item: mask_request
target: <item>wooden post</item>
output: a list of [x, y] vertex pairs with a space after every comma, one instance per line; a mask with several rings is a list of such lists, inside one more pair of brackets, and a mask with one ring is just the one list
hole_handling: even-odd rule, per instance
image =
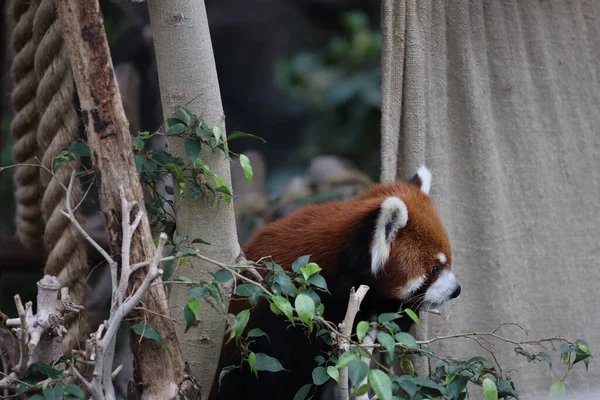
[[[135, 215], [144, 202], [141, 185], [136, 170], [131, 138], [115, 76], [98, 0], [56, 0], [62, 30], [69, 54], [81, 106], [86, 124], [86, 131], [96, 178], [104, 221], [109, 240], [109, 249], [113, 255], [119, 254], [122, 239], [120, 186], [124, 187], [127, 200], [137, 202], [132, 214]], [[168, 399], [178, 398], [180, 388], [190, 388], [184, 362], [168, 307], [166, 292], [162, 285], [154, 285], [142, 301], [143, 309], [133, 311], [130, 321], [146, 321], [156, 329], [170, 351], [171, 355], [157, 342], [140, 338], [132, 334], [132, 345], [134, 357], [134, 378], [143, 391], [142, 398]], [[144, 212], [138, 232], [133, 238], [131, 249], [131, 264], [150, 260], [155, 251], [148, 219]], [[130, 287], [139, 287], [147, 272], [141, 269], [132, 276]]]

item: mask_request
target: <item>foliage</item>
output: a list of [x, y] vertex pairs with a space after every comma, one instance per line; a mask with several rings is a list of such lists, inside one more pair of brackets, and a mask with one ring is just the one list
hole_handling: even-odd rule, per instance
[[304, 107], [308, 113], [307, 124], [302, 133], [303, 141], [299, 150], [303, 159], [308, 160], [321, 153], [336, 154], [351, 159], [363, 170], [372, 173], [371, 157], [379, 150], [379, 126], [381, 102], [381, 34], [370, 29], [367, 16], [361, 12], [349, 12], [342, 15], [341, 22], [346, 35], [333, 38], [326, 48], [313, 51], [301, 52], [280, 61], [277, 66], [277, 82], [290, 96]]
[[[418, 342], [411, 334], [401, 331], [396, 321], [406, 317], [420, 324], [417, 314], [409, 308], [379, 315], [376, 321], [358, 321], [347, 350], [342, 351], [335, 345], [341, 336], [337, 326], [327, 319], [321, 296], [329, 292], [321, 267], [307, 255], [300, 257], [287, 269], [269, 259], [262, 259], [255, 262], [245, 261], [237, 265], [225, 265], [200, 255], [194, 244], [208, 244], [203, 239], [174, 235], [175, 226], [166, 209], [173, 206], [172, 201], [159, 193], [156, 186], [169, 173], [176, 187], [166, 187], [166, 193], [181, 196], [191, 195], [198, 200], [210, 195], [215, 206], [221, 201], [230, 204], [233, 196], [231, 189], [223, 178], [212, 172], [200, 157], [202, 149], [208, 149], [214, 154], [219, 152], [232, 161], [228, 142], [237, 138], [254, 136], [240, 132], [232, 132], [227, 139], [217, 127], [213, 127], [184, 107], [177, 107], [168, 122], [166, 132], [150, 134], [143, 132], [133, 139], [136, 164], [141, 179], [150, 195], [146, 209], [155, 228], [168, 234], [173, 253], [165, 259], [185, 262], [191, 257], [198, 257], [219, 267], [212, 279], [196, 282], [181, 276], [170, 276], [170, 282], [189, 286], [184, 313], [186, 332], [202, 318], [198, 313], [200, 301], [206, 301], [221, 312], [228, 322], [228, 340], [235, 340], [241, 352], [243, 361], [259, 379], [263, 371], [275, 372], [286, 371], [286, 366], [268, 354], [252, 351], [256, 338], [267, 336], [260, 328], [246, 329], [253, 310], [260, 301], [266, 301], [271, 311], [298, 329], [307, 330], [307, 340], [322, 340], [330, 347], [328, 352], [316, 358], [311, 382], [307, 382], [296, 394], [295, 399], [307, 399], [317, 387], [329, 382], [340, 384], [340, 370], [348, 369], [350, 395], [376, 394], [379, 399], [402, 399], [419, 400], [429, 398], [460, 400], [466, 399], [469, 383], [481, 388], [486, 400], [518, 398], [518, 392], [510, 376], [504, 373], [491, 352], [492, 360], [479, 356], [464, 360], [437, 354], [427, 345], [441, 338]], [[503, 339], [494, 332], [485, 334], [470, 333], [450, 336], [476, 340], [485, 335], [514, 344], [516, 353], [525, 357], [530, 362], [546, 362], [551, 369], [555, 364], [548, 352], [531, 352], [530, 347], [549, 341], [553, 350], [558, 342], [559, 359], [567, 367], [564, 377], [550, 385], [551, 399], [563, 399], [566, 391], [564, 380], [573, 367], [580, 362], [587, 368], [592, 355], [588, 344], [582, 340], [572, 342], [558, 338], [527, 342]], [[65, 371], [78, 367], [75, 357], [63, 357], [51, 365], [33, 364], [21, 389], [33, 398], [53, 399], [62, 396], [66, 399], [82, 398], [81, 388], [67, 382]], [[155, 134], [180, 137], [184, 142], [186, 159], [172, 156], [167, 149], [155, 151], [145, 149], [147, 140]], [[224, 307], [224, 294], [235, 280], [235, 295], [247, 298], [252, 307], [233, 315]], [[141, 322], [132, 327], [133, 332], [146, 339], [155, 341], [171, 352], [156, 330], [149, 323]], [[57, 156], [55, 166], [78, 155], [90, 155], [86, 142], [78, 141]], [[415, 369], [409, 356], [428, 357], [436, 367], [430, 377], [415, 376]], [[242, 154], [239, 159], [247, 180], [252, 181], [252, 166]], [[227, 373], [243, 365], [233, 365], [225, 368], [219, 377], [219, 383]], [[392, 373], [392, 365], [401, 365], [402, 374]], [[252, 272], [261, 271], [262, 281], [252, 278]], [[376, 347], [381, 354], [381, 360], [373, 357], [372, 352]], [[373, 344], [366, 341], [366, 337], [373, 338]]]
[[[461, 400], [466, 398], [469, 383], [480, 387], [487, 400], [518, 398], [518, 392], [510, 376], [504, 373], [492, 353], [492, 360], [479, 356], [464, 360], [439, 355], [427, 346], [431, 341], [418, 342], [410, 333], [400, 331], [397, 321], [402, 318], [409, 318], [420, 322], [413, 310], [406, 309], [393, 313], [380, 314], [376, 322], [359, 321], [352, 337], [350, 349], [341, 352], [332, 345], [328, 353], [316, 358], [311, 382], [307, 382], [296, 394], [295, 399], [304, 399], [319, 386], [333, 380], [339, 385], [340, 368], [348, 368], [350, 395], [355, 396], [369, 392], [376, 395], [381, 399], [407, 399], [416, 400], [430, 398]], [[199, 299], [208, 299], [212, 293], [223, 293], [218, 288], [208, 289], [213, 284], [219, 285], [235, 278], [244, 282], [237, 285], [236, 295], [247, 298], [253, 309], [261, 301], [267, 301], [273, 313], [287, 320], [297, 329], [304, 329], [308, 332], [307, 340], [322, 340], [331, 346], [341, 334], [335, 325], [325, 319], [325, 310], [320, 298], [322, 294], [328, 293], [326, 281], [320, 274], [321, 268], [306, 255], [297, 259], [288, 270], [268, 259], [236, 266], [226, 266], [215, 274], [215, 282], [202, 282], [190, 289], [188, 307]], [[515, 352], [526, 357], [531, 362], [545, 362], [552, 368], [552, 357], [544, 352], [530, 352], [524, 349], [528, 346], [539, 346], [548, 341], [553, 346], [560, 342], [559, 358], [567, 369], [563, 378], [552, 385], [551, 396], [564, 399], [564, 380], [575, 364], [581, 361], [587, 366], [592, 356], [589, 347], [585, 341], [570, 342], [564, 339], [552, 338], [539, 341], [523, 342], [508, 341], [515, 345]], [[256, 338], [267, 334], [258, 328], [245, 332], [252, 309], [242, 311], [237, 315], [229, 315], [229, 340], [236, 340], [244, 361], [260, 379], [260, 371], [284, 371], [286, 367], [267, 354], [255, 353], [251, 350]], [[437, 365], [430, 377], [417, 377], [410, 358], [411, 354], [429, 358]], [[241, 274], [250, 265], [267, 273], [262, 283], [255, 282]], [[223, 369], [219, 381], [229, 372], [243, 365], [233, 365]], [[377, 347], [383, 356], [381, 360], [375, 359], [369, 351]], [[495, 335], [474, 333], [453, 336], [473, 339], [474, 336]], [[398, 363], [404, 372], [399, 375], [392, 372], [392, 367]], [[366, 344], [364, 338], [372, 334], [375, 339], [373, 344]], [[214, 297], [210, 303], [219, 307], [221, 297]], [[190, 315], [189, 325], [195, 323], [197, 316]], [[369, 365], [364, 360], [376, 361]]]
[[[165, 232], [174, 250], [173, 255], [180, 259], [185, 254], [179, 250], [180, 244], [209, 244], [200, 238], [190, 239], [184, 236], [173, 236], [176, 228], [174, 215], [170, 213], [174, 206], [172, 195], [191, 196], [198, 200], [211, 195], [215, 208], [222, 199], [228, 206], [234, 197], [231, 187], [223, 177], [211, 171], [207, 163], [200, 158], [201, 151], [206, 148], [214, 154], [220, 152], [229, 160], [233, 162], [232, 156], [238, 156], [246, 178], [251, 182], [253, 174], [251, 163], [244, 154], [236, 154], [229, 150], [228, 143], [239, 138], [263, 139], [244, 132], [232, 132], [226, 137], [217, 125], [210, 127], [203, 119], [184, 107], [176, 106], [173, 114], [166, 122], [165, 133], [158, 131], [154, 133], [142, 132], [132, 138], [136, 168], [144, 187], [149, 195], [144, 205], [154, 232]], [[154, 135], [162, 135], [179, 138], [184, 141], [185, 159], [173, 156], [168, 150], [168, 146], [164, 149], [149, 149], [147, 143]], [[74, 160], [76, 156], [90, 156], [89, 145], [80, 139], [61, 152], [55, 159], [55, 169], [63, 162]], [[161, 184], [169, 175], [175, 187], [167, 185], [161, 190]]]

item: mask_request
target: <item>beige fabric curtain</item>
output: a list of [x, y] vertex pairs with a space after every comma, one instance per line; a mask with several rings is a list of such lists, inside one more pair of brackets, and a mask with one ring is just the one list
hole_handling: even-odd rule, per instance
[[[426, 322], [418, 335], [436, 337], [444, 324], [442, 334], [493, 330], [502, 323], [515, 322], [529, 330], [528, 340], [556, 336], [587, 339], [593, 350], [600, 354], [600, 1], [590, 0], [382, 0], [383, 57], [382, 180], [406, 177], [423, 162], [433, 171], [433, 197], [448, 228], [453, 246], [453, 267], [464, 289], [454, 306], [444, 311], [444, 316], [425, 315]], [[552, 371], [545, 364], [528, 365], [524, 357], [516, 355], [510, 346], [497, 344], [493, 350], [516, 382], [522, 398], [546, 398], [550, 384], [566, 372], [556, 357]], [[592, 359], [589, 372], [578, 363], [567, 380], [567, 398], [600, 399], [600, 366]], [[473, 342], [459, 339], [442, 343], [437, 349], [456, 356], [489, 355]], [[498, 331], [506, 336], [525, 338], [518, 328], [507, 326]]]

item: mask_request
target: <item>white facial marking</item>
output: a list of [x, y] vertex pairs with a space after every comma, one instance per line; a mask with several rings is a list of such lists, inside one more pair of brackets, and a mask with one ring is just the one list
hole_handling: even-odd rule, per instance
[[402, 299], [407, 299], [413, 294], [420, 289], [423, 284], [425, 283], [426, 277], [425, 275], [419, 276], [421, 277], [410, 279], [401, 291], [399, 297]]
[[417, 174], [421, 181], [421, 191], [425, 193], [425, 194], [429, 194], [431, 186], [432, 179], [432, 175], [425, 165], [423, 165], [418, 169]]
[[445, 255], [445, 254], [440, 252], [440, 253], [437, 254], [437, 258], [438, 258], [441, 264], [445, 265], [447, 263], [447, 259]]
[[381, 209], [376, 223], [374, 235], [371, 248], [371, 270], [373, 275], [377, 275], [388, 260], [390, 252], [390, 245], [396, 236], [398, 231], [408, 223], [408, 212], [405, 203], [398, 197], [392, 196], [383, 201], [381, 205]]
[[449, 271], [443, 271], [437, 279], [427, 290], [425, 294], [425, 302], [431, 305], [441, 304], [451, 300], [451, 295], [459, 286], [454, 274]]

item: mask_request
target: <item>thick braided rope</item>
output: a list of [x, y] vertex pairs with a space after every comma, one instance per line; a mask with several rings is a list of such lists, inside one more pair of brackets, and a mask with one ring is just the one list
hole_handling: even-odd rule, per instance
[[[35, 71], [38, 79], [37, 104], [40, 115], [37, 138], [38, 144], [44, 151], [41, 164], [53, 170], [54, 157], [76, 140], [79, 126], [78, 118], [74, 105], [74, 82], [66, 48], [63, 44], [55, 0], [41, 0], [35, 16], [33, 32], [38, 45], [35, 55]], [[48, 255], [44, 273], [56, 276], [63, 287], [68, 286], [72, 301], [82, 305], [89, 289], [86, 279], [87, 271], [86, 248], [81, 236], [70, 222], [60, 211], [66, 209], [66, 193], [62, 185], [68, 186], [73, 169], [77, 168], [77, 160], [63, 163], [54, 170], [55, 179], [46, 170], [40, 169], [40, 179], [45, 190], [42, 200], [42, 212], [46, 225], [44, 235], [44, 244]], [[87, 324], [82, 325], [85, 319], [80, 315], [65, 337], [64, 346], [66, 351], [76, 346], [79, 335], [84, 333]], [[71, 193], [72, 207], [76, 207], [84, 195], [78, 180], [75, 180]], [[81, 213], [76, 213], [78, 220], [82, 220]]]
[[[13, 29], [11, 46], [15, 55], [12, 67], [13, 91], [11, 100], [15, 111], [15, 116], [11, 126], [11, 133], [15, 140], [13, 148], [14, 163], [38, 164], [35, 158], [42, 154], [37, 144], [36, 133], [39, 118], [36, 103], [37, 78], [34, 69], [34, 55], [37, 47], [32, 34], [33, 23], [38, 2], [29, 0], [14, 0], [10, 11], [15, 24]], [[16, 226], [17, 236], [22, 243], [30, 247], [40, 246], [44, 227], [40, 205], [43, 189], [39, 180], [39, 172], [37, 167], [23, 166], [17, 168], [14, 175], [16, 190], [15, 194], [16, 206]]]

